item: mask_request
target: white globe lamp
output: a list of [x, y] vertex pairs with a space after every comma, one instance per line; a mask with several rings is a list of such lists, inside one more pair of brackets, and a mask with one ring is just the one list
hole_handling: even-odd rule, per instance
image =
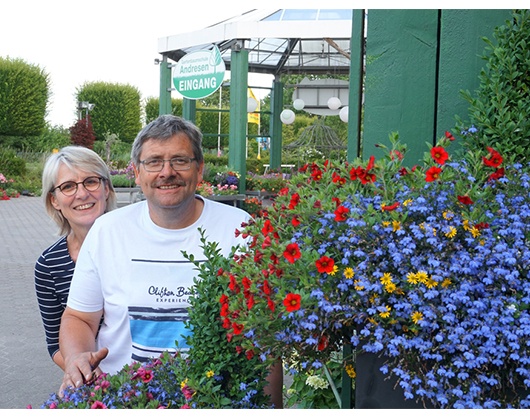
[[342, 104], [340, 99], [336, 97], [330, 97], [327, 102], [328, 108], [332, 110], [336, 110], [340, 108]]
[[291, 124], [293, 123], [295, 119], [295, 115], [293, 111], [289, 109], [286, 109], [282, 111], [280, 115], [280, 120], [285, 124]]
[[305, 102], [301, 99], [297, 98], [299, 99], [294, 100], [293, 103], [293, 108], [297, 110], [302, 110], [304, 108], [305, 104]]
[[251, 97], [248, 97], [247, 100], [247, 112], [250, 113], [254, 112], [257, 108], [258, 104], [257, 100]]
[[340, 109], [339, 116], [341, 120], [342, 121], [346, 123], [348, 122], [348, 118], [349, 108], [350, 107], [346, 106]]

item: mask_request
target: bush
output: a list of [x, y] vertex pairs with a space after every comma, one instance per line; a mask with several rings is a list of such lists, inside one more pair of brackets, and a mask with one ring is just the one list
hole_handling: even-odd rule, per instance
[[15, 177], [24, 176], [26, 173], [26, 163], [23, 158], [18, 157], [14, 151], [9, 149], [0, 150], [0, 171], [6, 176]]
[[464, 140], [470, 143], [469, 148], [483, 149], [487, 146], [493, 147], [501, 153], [512, 156], [514, 160], [522, 163], [529, 161], [530, 133], [530, 121], [527, 116], [530, 105], [530, 10], [516, 10], [513, 14], [513, 18], [504, 25], [496, 28], [494, 34], [498, 45], [486, 38], [482, 38], [487, 43], [484, 58], [487, 62], [479, 77], [480, 85], [474, 95], [467, 91], [461, 91], [462, 95], [470, 104], [470, 124], [466, 127], [459, 121], [458, 131], [468, 130], [471, 124], [481, 128], [480, 136], [467, 136]]
[[45, 127], [46, 108], [50, 93], [49, 84], [49, 75], [37, 66], [29, 64], [20, 59], [5, 59], [0, 56], [0, 134], [16, 136], [30, 136], [40, 134]]

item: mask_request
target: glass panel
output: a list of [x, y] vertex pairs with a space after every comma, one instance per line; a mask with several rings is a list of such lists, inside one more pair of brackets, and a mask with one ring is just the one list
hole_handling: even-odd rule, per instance
[[352, 20], [352, 9], [320, 9], [318, 20]]
[[285, 9], [283, 17], [283, 20], [316, 20], [318, 12], [318, 9]]

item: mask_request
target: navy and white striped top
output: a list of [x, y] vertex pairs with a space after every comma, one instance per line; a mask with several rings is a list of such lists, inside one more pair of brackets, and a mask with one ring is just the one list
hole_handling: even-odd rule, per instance
[[51, 357], [59, 350], [59, 332], [61, 317], [65, 309], [75, 266], [75, 263], [68, 252], [66, 236], [63, 236], [43, 252], [36, 262], [34, 274], [36, 295], [44, 327], [48, 351]]

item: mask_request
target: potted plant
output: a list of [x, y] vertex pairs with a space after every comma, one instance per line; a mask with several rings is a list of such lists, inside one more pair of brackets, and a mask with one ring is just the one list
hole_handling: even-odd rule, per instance
[[[395, 133], [391, 137], [392, 148], [383, 159], [351, 162], [333, 161], [305, 165], [279, 194], [263, 216], [240, 231], [251, 241], [247, 251], [232, 262], [225, 276], [231, 292], [223, 296], [222, 316], [228, 339], [265, 360], [298, 358], [296, 375], [328, 366], [334, 355], [348, 346], [380, 360], [378, 372], [398, 394], [398, 400], [443, 408], [530, 407], [530, 360], [529, 356], [530, 322], [530, 229], [529, 168], [509, 161], [492, 148], [466, 151], [460, 158], [453, 160], [446, 151], [454, 137], [447, 132], [425, 155], [424, 164], [409, 168], [402, 165], [406, 150]], [[342, 360], [344, 369], [353, 376], [354, 356]], [[387, 397], [381, 394], [374, 397], [383, 400]], [[364, 380], [357, 374], [356, 384]]]

